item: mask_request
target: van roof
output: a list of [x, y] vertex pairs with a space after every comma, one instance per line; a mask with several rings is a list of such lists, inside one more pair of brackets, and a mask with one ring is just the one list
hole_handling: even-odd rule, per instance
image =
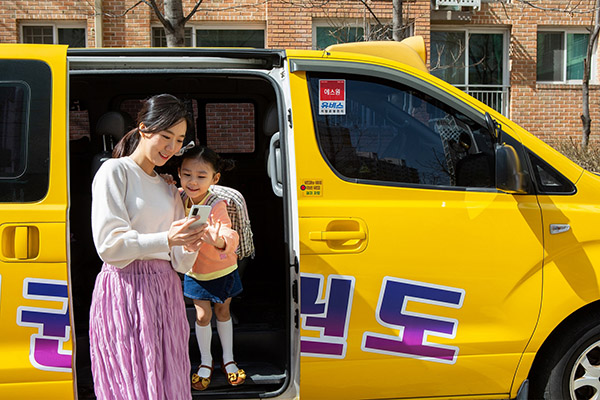
[[402, 63], [425, 72], [429, 72], [426, 64], [427, 60], [427, 55], [424, 40], [422, 36], [412, 36], [399, 42], [395, 41], [377, 41], [355, 42], [331, 45], [324, 50], [334, 56], [338, 52], [342, 52], [373, 56], [379, 57]]
[[[72, 62], [70, 69], [115, 69], [118, 65], [123, 69], [139, 68], [140, 63], [156, 66], [164, 63], [164, 67], [181, 68], [187, 63], [197, 65], [204, 63], [206, 68], [249, 68], [269, 69], [282, 66], [286, 55], [298, 56], [361, 59], [365, 56], [381, 58], [401, 63], [425, 72], [429, 72], [426, 64], [427, 56], [423, 36], [412, 36], [400, 42], [394, 41], [377, 41], [355, 42], [331, 45], [322, 51], [308, 50], [284, 50], [237, 48], [84, 48], [69, 48], [66, 53]], [[172, 57], [179, 57], [182, 62], [176, 66], [172, 63]]]

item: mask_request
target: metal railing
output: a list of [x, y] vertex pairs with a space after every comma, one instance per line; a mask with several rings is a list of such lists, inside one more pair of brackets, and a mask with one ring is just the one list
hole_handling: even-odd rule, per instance
[[509, 103], [510, 87], [508, 86], [494, 85], [474, 85], [470, 86], [462, 85], [457, 85], [455, 86], [507, 117], [509, 117]]

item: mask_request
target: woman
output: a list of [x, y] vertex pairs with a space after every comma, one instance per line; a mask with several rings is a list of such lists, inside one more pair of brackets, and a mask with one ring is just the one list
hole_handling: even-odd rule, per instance
[[166, 183], [153, 169], [157, 166], [162, 166], [181, 149], [187, 127], [187, 109], [180, 99], [164, 94], [147, 99], [138, 116], [138, 126], [125, 135], [115, 148], [112, 159], [107, 160], [98, 171], [92, 184], [92, 229], [95, 246], [104, 264], [96, 280], [90, 312], [90, 348], [96, 397], [100, 399], [163, 399], [174, 400], [191, 398], [189, 378], [190, 366], [188, 350], [189, 330], [179, 277], [175, 271], [185, 273], [191, 268], [197, 255], [203, 229], [187, 229], [194, 220], [186, 220], [177, 188]]

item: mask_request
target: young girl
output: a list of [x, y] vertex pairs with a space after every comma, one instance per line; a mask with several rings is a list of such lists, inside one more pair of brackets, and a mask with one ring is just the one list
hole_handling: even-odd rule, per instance
[[178, 192], [154, 171], [155, 166], [161, 166], [181, 149], [187, 126], [187, 109], [184, 103], [171, 95], [158, 95], [147, 100], [138, 116], [138, 126], [124, 136], [115, 149], [113, 156], [102, 165], [95, 176], [92, 188], [92, 230], [95, 246], [104, 264], [96, 280], [90, 312], [90, 349], [95, 393], [98, 399], [122, 400], [139, 399], [168, 400], [191, 400], [189, 377], [190, 365], [188, 344], [189, 328], [179, 278], [175, 270], [184, 273], [191, 269], [196, 257], [198, 249], [205, 230], [188, 228], [193, 221], [186, 220]]
[[210, 383], [213, 369], [211, 350], [212, 329], [211, 325], [212, 313], [211, 304], [213, 304], [217, 322], [217, 330], [222, 345], [223, 355], [221, 365], [230, 385], [235, 386], [244, 383], [246, 376], [244, 371], [238, 368], [233, 356], [233, 330], [229, 307], [232, 297], [242, 292], [242, 285], [237, 269], [237, 256], [235, 252], [239, 242], [239, 236], [231, 227], [231, 221], [228, 215], [225, 200], [217, 198], [210, 190], [210, 186], [218, 183], [221, 172], [233, 168], [233, 163], [229, 160], [222, 160], [217, 153], [206, 147], [198, 146], [184, 152], [178, 173], [184, 193], [182, 197], [187, 211], [194, 204], [212, 205], [211, 216], [202, 238], [203, 243], [200, 247], [196, 261], [191, 271], [187, 273], [184, 279], [184, 295], [194, 301], [197, 318], [195, 326], [197, 339], [201, 355], [201, 365], [198, 370], [192, 377], [192, 387], [197, 390], [205, 390]]

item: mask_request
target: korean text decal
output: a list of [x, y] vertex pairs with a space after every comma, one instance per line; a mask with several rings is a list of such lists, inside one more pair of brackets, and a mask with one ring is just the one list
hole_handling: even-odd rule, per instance
[[351, 276], [329, 275], [327, 281], [327, 287], [324, 294], [324, 300], [322, 300], [324, 278], [321, 274], [301, 274], [301, 303], [302, 325], [303, 329], [318, 331], [320, 337], [301, 337], [301, 354], [309, 356], [331, 358], [344, 358], [346, 353], [348, 328], [355, 282], [355, 278]]
[[[398, 330], [399, 336], [375, 332], [364, 332], [361, 347], [362, 351], [449, 364], [456, 363], [459, 347], [435, 343], [431, 337], [455, 338], [459, 320], [440, 316], [423, 314], [409, 311], [411, 303], [421, 303], [457, 309], [462, 307], [465, 291], [461, 289], [390, 277], [384, 277], [374, 318], [383, 327]], [[354, 276], [328, 275], [327, 286], [323, 293], [324, 276], [317, 274], [301, 273], [301, 307], [302, 329], [319, 331], [319, 338], [302, 336], [301, 341], [301, 352], [303, 356], [334, 358], [344, 358], [346, 354], [348, 333], [355, 282]], [[443, 307], [439, 311], [443, 315]]]
[[319, 115], [346, 115], [346, 109], [345, 80], [319, 80]]
[[429, 341], [429, 336], [435, 336], [447, 338], [455, 338], [458, 321], [454, 319], [417, 313], [408, 311], [407, 307], [410, 302], [417, 302], [435, 305], [442, 307], [462, 308], [465, 290], [389, 277], [384, 277], [376, 314], [377, 320], [382, 326], [400, 330], [400, 336], [393, 336], [371, 332], [365, 332], [361, 348], [365, 351], [407, 357], [436, 362], [451, 364], [455, 363], [459, 351], [458, 347], [438, 344]]
[[70, 339], [70, 325], [68, 307], [68, 287], [66, 281], [26, 278], [23, 283], [23, 297], [27, 299], [40, 300], [48, 302], [48, 308], [20, 306], [17, 311], [17, 322], [18, 326], [36, 327], [39, 331], [31, 336], [29, 358], [32, 365], [39, 369], [49, 371], [71, 372], [72, 365], [71, 361], [72, 351], [63, 349], [64, 344]]
[[313, 197], [322, 195], [322, 180], [318, 179], [306, 179], [302, 181], [300, 187], [300, 191], [303, 196]]

